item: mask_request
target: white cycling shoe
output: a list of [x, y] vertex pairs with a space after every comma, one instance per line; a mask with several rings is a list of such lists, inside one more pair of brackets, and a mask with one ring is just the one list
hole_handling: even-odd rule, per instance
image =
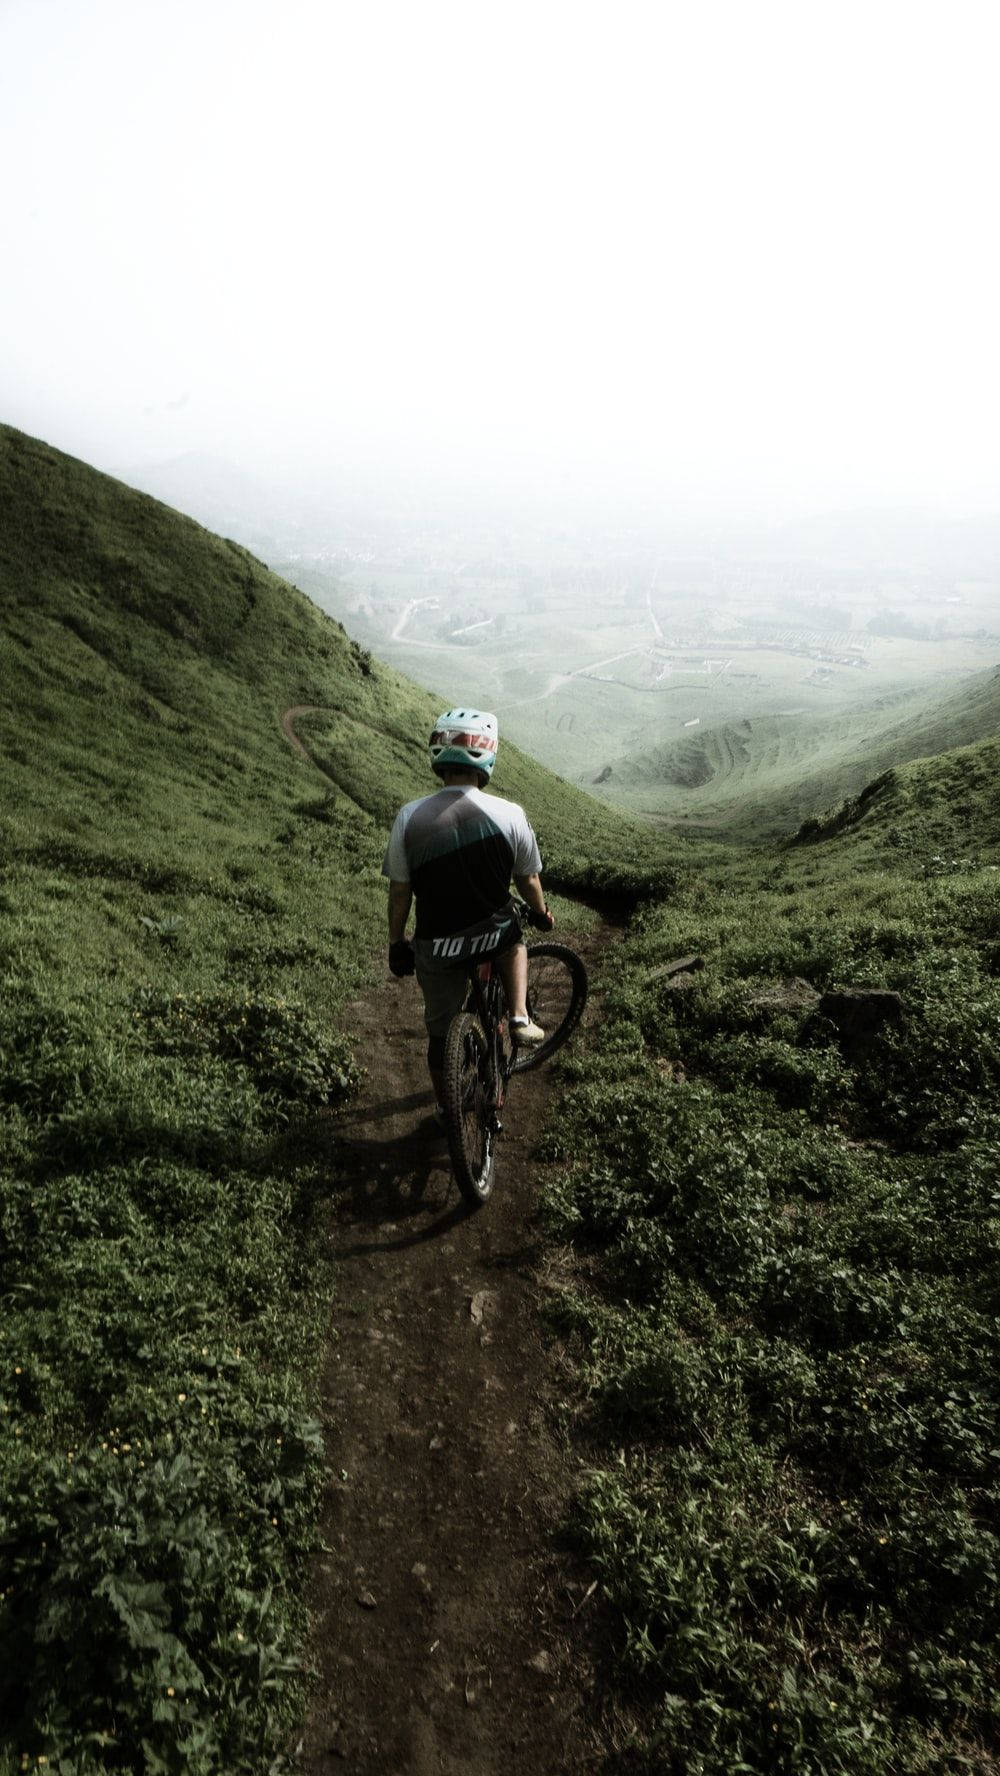
[[532, 1021], [529, 1017], [517, 1018], [512, 1016], [509, 1020], [511, 1038], [515, 1045], [532, 1047], [537, 1046], [545, 1040], [546, 1032], [543, 1028]]

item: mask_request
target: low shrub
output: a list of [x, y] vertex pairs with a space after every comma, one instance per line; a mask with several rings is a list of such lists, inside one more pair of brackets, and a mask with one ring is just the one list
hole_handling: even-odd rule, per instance
[[284, 1101], [306, 1105], [326, 1105], [341, 1099], [356, 1087], [360, 1076], [346, 1039], [337, 1036], [300, 1005], [262, 994], [162, 994], [143, 988], [137, 999], [136, 1017], [144, 1023], [151, 1049], [165, 1055], [213, 1055], [222, 1060], [239, 1062], [249, 1072], [258, 1090]]
[[[1000, 1181], [1000, 1003], [990, 961], [996, 888], [972, 873], [919, 886], [884, 876], [834, 894], [821, 885], [804, 908], [780, 880], [744, 904], [742, 926], [726, 893], [694, 893], [641, 916], [617, 963], [593, 1045], [567, 1065], [543, 1206], [554, 1235], [585, 1253], [578, 1290], [560, 1294], [551, 1311], [580, 1368], [580, 1419], [593, 1472], [577, 1498], [570, 1527], [600, 1587], [601, 1652], [610, 1696], [623, 1693], [635, 1729], [609, 1765], [623, 1772], [843, 1776], [992, 1769], [1000, 1709], [996, 1455], [1000, 1445]], [[865, 984], [900, 994], [906, 1018], [851, 1048], [831, 1021], [824, 1030], [756, 1000], [768, 973], [805, 975], [813, 986]], [[686, 989], [668, 986], [663, 962], [696, 953], [706, 964]]]

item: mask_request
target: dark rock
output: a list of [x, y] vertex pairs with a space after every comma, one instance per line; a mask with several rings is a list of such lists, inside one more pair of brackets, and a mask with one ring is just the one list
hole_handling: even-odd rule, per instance
[[820, 992], [802, 977], [787, 977], [782, 980], [755, 990], [751, 996], [751, 1004], [757, 1009], [767, 1014], [776, 1016], [786, 1014], [797, 1015], [814, 1011], [821, 1000]]
[[692, 977], [694, 973], [703, 969], [705, 965], [703, 956], [695, 954], [674, 959], [651, 970], [647, 978], [651, 981], [660, 981], [672, 987], [683, 983], [686, 988], [693, 984]]
[[802, 1035], [807, 1038], [810, 1024], [822, 1020], [828, 1028], [833, 1027], [845, 1058], [855, 1061], [863, 1056], [876, 1036], [887, 1026], [900, 1026], [905, 1016], [905, 1005], [900, 995], [892, 990], [859, 987], [838, 989], [824, 993], [815, 1007], [814, 1017], [807, 1021]]
[[693, 973], [681, 973], [662, 980], [660, 984], [663, 989], [671, 993], [681, 993], [693, 989], [697, 984], [697, 976]]

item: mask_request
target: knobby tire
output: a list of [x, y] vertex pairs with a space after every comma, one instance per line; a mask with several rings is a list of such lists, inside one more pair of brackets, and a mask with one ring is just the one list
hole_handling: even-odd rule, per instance
[[486, 1203], [492, 1190], [496, 1153], [495, 1109], [492, 1100], [495, 1088], [491, 1075], [487, 1042], [478, 1019], [464, 1010], [452, 1018], [447, 1033], [443, 1068], [444, 1104], [447, 1119], [449, 1147], [454, 1173], [462, 1194], [474, 1205]]

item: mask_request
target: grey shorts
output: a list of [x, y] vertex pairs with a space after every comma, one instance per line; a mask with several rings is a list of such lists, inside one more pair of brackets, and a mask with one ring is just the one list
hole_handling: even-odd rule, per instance
[[469, 979], [466, 970], [422, 969], [418, 960], [416, 967], [416, 975], [423, 994], [425, 1020], [429, 1036], [444, 1040], [451, 1018], [463, 1007], [469, 986]]
[[[424, 997], [426, 1025], [431, 1038], [444, 1039], [452, 1016], [463, 1007], [469, 988], [469, 966], [478, 959], [491, 960], [515, 946], [522, 938], [521, 923], [513, 909], [505, 907], [466, 931], [446, 940], [415, 939], [415, 972]], [[447, 944], [447, 954], [442, 953]]]

